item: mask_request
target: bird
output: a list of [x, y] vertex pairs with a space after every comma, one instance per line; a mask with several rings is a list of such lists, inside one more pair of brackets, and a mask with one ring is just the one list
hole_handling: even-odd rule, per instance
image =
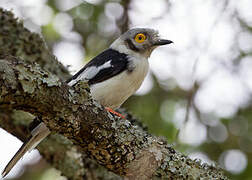
[[[148, 59], [155, 48], [165, 45], [173, 43], [173, 41], [161, 38], [157, 30], [146, 28], [132, 28], [121, 35], [111, 44], [109, 48], [105, 50], [91, 60], [79, 71], [65, 82], [70, 86], [75, 86], [78, 82], [83, 81], [87, 82], [90, 88], [90, 92], [93, 99], [97, 101], [106, 108], [106, 110], [118, 116], [123, 117], [123, 116], [115, 111], [114, 110], [120, 107], [141, 85], [149, 69], [149, 64]], [[2, 177], [6, 176], [25, 153], [33, 149], [44, 139], [50, 134], [50, 131], [43, 122], [39, 122], [31, 132], [31, 136], [20, 148], [6, 166], [2, 173]]]

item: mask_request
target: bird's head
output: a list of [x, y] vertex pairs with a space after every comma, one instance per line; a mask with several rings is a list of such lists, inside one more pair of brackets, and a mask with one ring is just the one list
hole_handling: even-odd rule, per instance
[[154, 49], [159, 46], [168, 44], [173, 43], [171, 40], [161, 39], [158, 33], [158, 31], [152, 29], [146, 28], [135, 28], [129, 30], [120, 36], [111, 46], [112, 48], [124, 53], [130, 54], [131, 53], [138, 53], [145, 56], [145, 57], [149, 57]]

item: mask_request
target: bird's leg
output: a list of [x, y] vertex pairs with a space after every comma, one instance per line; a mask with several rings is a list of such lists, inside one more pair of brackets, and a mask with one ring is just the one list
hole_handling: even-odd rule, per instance
[[126, 119], [124, 118], [126, 117], [121, 114], [108, 107], [105, 107], [106, 110], [111, 113], [124, 119]]

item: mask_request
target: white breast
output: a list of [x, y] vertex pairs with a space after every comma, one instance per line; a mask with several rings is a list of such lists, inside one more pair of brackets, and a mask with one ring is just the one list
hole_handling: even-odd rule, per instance
[[138, 57], [134, 57], [130, 58], [132, 64], [135, 68], [132, 72], [124, 71], [118, 75], [105, 81], [90, 86], [91, 94], [93, 98], [106, 107], [111, 107], [109, 108], [115, 109], [119, 107], [125, 101], [140, 87], [148, 71], [149, 67], [148, 59], [140, 56], [136, 56]]

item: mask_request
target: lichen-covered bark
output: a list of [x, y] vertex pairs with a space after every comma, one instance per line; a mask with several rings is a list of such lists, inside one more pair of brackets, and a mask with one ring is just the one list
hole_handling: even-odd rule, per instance
[[0, 61], [0, 107], [3, 109], [17, 109], [24, 110], [40, 117], [52, 131], [59, 133], [65, 136], [81, 148], [82, 152], [94, 159], [100, 164], [117, 174], [129, 177], [129, 178], [141, 172], [145, 174], [145, 167], [146, 161], [151, 163], [151, 165], [156, 171], [146, 176], [146, 180], [154, 174], [162, 177], [182, 179], [195, 179], [201, 177], [224, 179], [224, 177], [221, 170], [205, 165], [204, 167], [197, 162], [193, 161], [177, 152], [163, 142], [138, 128], [139, 127], [133, 125], [128, 121], [111, 117], [100, 105], [92, 100], [88, 94], [87, 88], [85, 84], [78, 84], [74, 89], [61, 82], [51, 74], [43, 71], [37, 66], [28, 65], [23, 63], [12, 57], [6, 57]]
[[[24, 63], [18, 54], [10, 54], [13, 56], [6, 56], [3, 52], [0, 61], [0, 109], [5, 111], [18, 110], [23, 110], [41, 118], [41, 119], [52, 131], [60, 134], [68, 138], [77, 147], [80, 152], [93, 159], [98, 163], [117, 174], [132, 179], [149, 179], [154, 176], [166, 179], [226, 179], [222, 171], [218, 168], [200, 164], [177, 152], [163, 141], [149, 134], [127, 120], [122, 120], [107, 113], [102, 106], [95, 102], [90, 96], [88, 90], [88, 86], [84, 83], [80, 83], [73, 87], [69, 87], [56, 76], [54, 72], [46, 68], [44, 70], [37, 65]], [[75, 149], [71, 148], [69, 154], [75, 154]], [[22, 51], [23, 49], [21, 45], [17, 51]], [[74, 163], [78, 161], [78, 158], [70, 162]], [[2, 16], [9, 16], [2, 12]], [[0, 32], [0, 39], [4, 36]], [[42, 51], [48, 51], [46, 48]], [[64, 142], [63, 139], [58, 142]], [[28, 56], [23, 58], [31, 58]], [[0, 19], [2, 18], [0, 12]]]
[[[32, 64], [39, 64], [41, 68], [48, 71], [63, 80], [68, 79], [70, 75], [64, 66], [60, 63], [57, 60], [50, 52], [46, 46], [45, 43], [38, 34], [32, 33], [23, 27], [22, 21], [14, 18], [13, 14], [0, 8], [0, 57], [4, 57], [4, 55], [15, 56], [21, 58], [25, 63]], [[106, 179], [118, 179], [119, 177], [103, 168], [93, 161], [89, 160], [80, 153], [82, 156], [82, 162], [78, 164], [76, 160], [73, 168], [71, 157], [65, 158], [64, 154], [66, 154], [69, 147], [66, 142], [61, 145], [52, 141], [49, 136], [47, 145], [51, 147], [49, 152], [43, 142], [39, 147], [40, 152], [48, 162], [61, 171], [70, 179], [83, 179], [83, 175], [87, 179], [100, 178], [106, 176]], [[27, 127], [33, 118], [29, 117], [28, 113], [21, 111], [7, 111], [0, 108], [0, 126], [23, 141], [30, 135]], [[74, 167], [78, 168], [79, 172], [83, 172], [83, 174], [73, 173], [75, 171]], [[57, 147], [62, 147], [60, 152]], [[70, 148], [74, 148], [72, 144]], [[60, 140], [62, 140], [58, 134]]]
[[23, 27], [23, 23], [18, 21], [11, 12], [2, 10], [0, 7], [0, 55], [11, 55], [17, 57], [26, 61], [26, 63], [33, 63], [35, 62], [40, 65], [43, 69], [48, 71], [56, 75], [61, 79], [65, 79], [70, 77], [70, 76], [66, 68], [60, 63], [56, 59], [50, 52], [46, 46], [44, 41], [38, 34], [29, 32], [26, 28]]
[[[63, 136], [59, 134], [52, 134], [44, 140], [38, 147], [38, 149], [43, 158], [54, 167], [61, 171], [68, 179], [80, 180], [85, 179], [89, 180], [98, 179], [114, 180], [118, 180], [123, 179], [111, 172], [108, 172], [107, 170], [88, 158], [85, 154], [80, 152], [77, 146], [74, 146], [72, 142]], [[3, 113], [3, 109], [0, 109], [0, 127], [4, 129], [21, 140], [24, 141], [31, 135], [27, 127], [34, 118], [31, 114], [20, 111], [11, 111]]]
[[[80, 156], [81, 154], [76, 151], [76, 147], [72, 143], [72, 142], [67, 139], [63, 136], [58, 134], [51, 135], [45, 140], [40, 144], [38, 148], [41, 154], [49, 163], [53, 164], [55, 168], [59, 169], [71, 179], [83, 179], [85, 174], [84, 170], [83, 163], [78, 161], [82, 161]], [[25, 113], [22, 111], [15, 111], [11, 112], [0, 113], [0, 126], [7, 131], [20, 139], [24, 142], [30, 135], [27, 126], [28, 126], [27, 122], [33, 121], [33, 117], [29, 113]], [[75, 155], [71, 155], [71, 151], [75, 153]], [[23, 122], [19, 119], [23, 117]]]

